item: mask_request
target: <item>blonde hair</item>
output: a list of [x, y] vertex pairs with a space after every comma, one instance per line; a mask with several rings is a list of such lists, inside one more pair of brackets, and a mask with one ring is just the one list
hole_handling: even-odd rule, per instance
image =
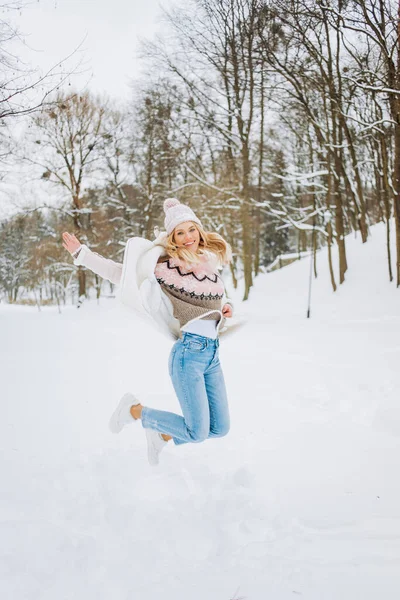
[[174, 240], [175, 228], [167, 238], [166, 247], [166, 251], [169, 256], [173, 258], [177, 258], [187, 263], [200, 263], [200, 257], [209, 252], [213, 253], [218, 259], [219, 266], [228, 265], [232, 259], [232, 252], [231, 247], [224, 239], [221, 235], [215, 232], [206, 232], [199, 224], [192, 222], [198, 231], [200, 237], [198, 251], [195, 253], [185, 248], [177, 246]]

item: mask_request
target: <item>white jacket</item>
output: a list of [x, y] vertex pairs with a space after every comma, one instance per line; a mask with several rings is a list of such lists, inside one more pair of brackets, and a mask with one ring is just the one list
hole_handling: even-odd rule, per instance
[[[83, 266], [113, 283], [120, 286], [118, 298], [122, 303], [135, 311], [140, 317], [153, 323], [163, 332], [176, 339], [180, 337], [180, 323], [173, 315], [173, 306], [167, 295], [163, 292], [155, 276], [155, 269], [160, 256], [166, 255], [165, 246], [167, 236], [165, 232], [161, 232], [153, 242], [141, 237], [130, 238], [126, 245], [122, 264], [106, 258], [92, 251], [85, 245], [81, 245], [79, 254], [74, 260], [74, 265]], [[225, 319], [220, 310], [221, 319], [218, 324], [218, 330]], [[223, 304], [227, 302], [226, 296], [223, 300]]]

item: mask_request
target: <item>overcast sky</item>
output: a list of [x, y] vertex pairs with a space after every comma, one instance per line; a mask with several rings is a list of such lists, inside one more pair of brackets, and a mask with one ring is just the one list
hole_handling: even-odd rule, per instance
[[13, 18], [22, 34], [26, 35], [27, 46], [24, 58], [34, 65], [38, 65], [43, 69], [47, 69], [68, 55], [83, 42], [79, 56], [85, 60], [85, 73], [81, 76], [72, 78], [73, 86], [81, 88], [86, 85], [95, 92], [105, 92], [117, 98], [126, 99], [130, 96], [129, 81], [140, 74], [140, 62], [137, 56], [139, 37], [151, 38], [163, 28], [161, 7], [167, 7], [177, 3], [172, 0], [32, 0], [30, 4]]

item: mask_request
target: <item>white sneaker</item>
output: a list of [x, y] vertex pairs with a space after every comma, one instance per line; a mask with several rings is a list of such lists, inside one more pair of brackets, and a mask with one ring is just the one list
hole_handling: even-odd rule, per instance
[[163, 439], [160, 433], [152, 429], [146, 428], [145, 430], [147, 442], [147, 449], [148, 461], [150, 465], [155, 466], [159, 464], [159, 455], [164, 448], [168, 442]]
[[134, 395], [130, 393], [126, 393], [121, 399], [110, 419], [109, 424], [109, 428], [112, 433], [119, 433], [125, 425], [131, 424], [136, 421], [132, 416], [130, 412], [130, 408], [134, 405], [141, 404]]

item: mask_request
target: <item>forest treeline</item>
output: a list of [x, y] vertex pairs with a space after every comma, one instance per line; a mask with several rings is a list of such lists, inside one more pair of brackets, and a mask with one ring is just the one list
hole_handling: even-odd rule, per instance
[[[14, 149], [15, 160], [42, 182], [57, 200], [24, 209], [0, 224], [0, 293], [10, 303], [33, 297], [39, 303], [82, 299], [93, 286], [101, 294], [101, 280], [73, 265], [61, 244], [61, 232], [67, 230], [108, 258], [121, 261], [127, 238], [137, 235], [152, 238], [154, 228], [163, 222], [162, 201], [174, 195], [197, 211], [206, 229], [219, 231], [234, 248], [231, 272], [234, 286], [241, 279], [246, 300], [256, 275], [282, 253], [314, 251], [326, 245], [333, 290], [345, 281], [347, 268], [346, 235], [355, 231], [362, 242], [367, 242], [371, 225], [379, 221], [387, 223], [387, 279], [400, 286], [400, 9], [394, 0], [347, 1], [343, 0], [192, 0], [166, 14], [168, 36], [143, 44], [142, 54], [149, 76], [135, 87], [130, 104], [117, 109], [109, 99], [57, 89], [56, 97], [25, 118], [26, 132]], [[390, 256], [390, 236], [396, 237], [396, 256]], [[338, 265], [333, 261], [331, 248], [338, 245]]]

